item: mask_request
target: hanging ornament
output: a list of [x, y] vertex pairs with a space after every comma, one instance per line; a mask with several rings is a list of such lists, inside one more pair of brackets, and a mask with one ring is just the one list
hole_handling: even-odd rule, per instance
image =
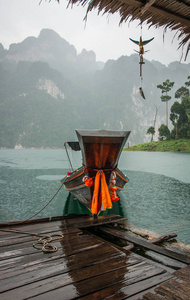
[[110, 177], [109, 187], [110, 191], [111, 201], [114, 202], [119, 200], [119, 198], [116, 193], [117, 189], [116, 185], [115, 187], [116, 181], [116, 173], [113, 171], [112, 170]]
[[85, 184], [87, 187], [91, 187], [93, 184], [93, 179], [87, 176], [84, 176], [82, 180]]
[[139, 41], [134, 40], [130, 38], [130, 40], [139, 46], [139, 50], [133, 50], [139, 54], [140, 62], [139, 60], [140, 68], [140, 79], [141, 81], [139, 91], [142, 97], [145, 99], [145, 97], [142, 87], [142, 83], [143, 79], [142, 74], [142, 65], [145, 64], [143, 57], [144, 53], [149, 51], [150, 50], [144, 51], [144, 46], [150, 42], [154, 39], [154, 37], [148, 40], [143, 41], [142, 36], [142, 21], [141, 23], [141, 35]]

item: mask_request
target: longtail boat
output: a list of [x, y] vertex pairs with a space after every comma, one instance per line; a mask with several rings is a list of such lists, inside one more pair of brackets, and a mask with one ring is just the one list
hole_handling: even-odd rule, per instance
[[82, 166], [79, 168], [70, 172], [61, 180], [65, 186], [65, 189], [90, 210], [93, 215], [96, 216], [103, 210], [112, 208], [112, 203], [119, 200], [118, 194], [120, 190], [124, 189], [125, 184], [130, 180], [117, 167], [120, 155], [130, 133], [130, 131], [120, 131], [98, 130], [75, 130], [78, 138], [79, 144], [78, 146], [76, 141], [68, 143], [77, 150], [81, 149], [82, 157]]

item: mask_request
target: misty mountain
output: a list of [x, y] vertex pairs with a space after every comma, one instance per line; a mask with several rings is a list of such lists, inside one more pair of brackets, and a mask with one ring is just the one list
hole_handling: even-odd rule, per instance
[[96, 62], [96, 57], [94, 51], [86, 51], [84, 48], [78, 56], [75, 46], [69, 44], [66, 40], [61, 37], [54, 31], [50, 29], [42, 29], [38, 37], [29, 37], [20, 43], [16, 44], [11, 44], [8, 51], [4, 49], [4, 52], [0, 44], [0, 58], [4, 58], [4, 63], [16, 63], [20, 61], [24, 61], [37, 62], [35, 61], [47, 62], [51, 68], [56, 69], [62, 72], [62, 73], [66, 72], [67, 75], [74, 71], [80, 70], [96, 70], [102, 68], [103, 64], [100, 62]]
[[97, 62], [95, 52], [83, 49], [79, 55], [74, 47], [52, 30], [48, 29], [43, 29], [37, 38], [29, 37], [20, 43], [11, 45], [7, 51], [0, 43], [0, 128], [1, 132], [0, 139], [0, 147], [14, 147], [19, 144], [25, 147], [62, 147], [66, 140], [76, 140], [75, 129], [96, 129], [131, 130], [129, 142], [133, 144], [146, 141], [150, 139], [146, 134], [147, 128], [154, 124], [156, 106], [158, 110], [156, 122], [156, 129], [165, 121], [165, 104], [160, 101], [160, 91], [156, 86], [167, 79], [175, 82], [174, 87], [170, 93], [172, 99], [169, 103], [169, 108], [176, 100], [173, 95], [177, 89], [183, 85], [189, 75], [190, 65], [174, 62], [166, 66], [157, 61], [150, 62], [145, 59], [145, 65], [143, 65], [143, 90], [145, 94], [146, 100], [142, 98], [139, 92], [140, 83], [139, 68], [139, 55], [121, 56], [118, 60], [109, 60], [105, 63]]

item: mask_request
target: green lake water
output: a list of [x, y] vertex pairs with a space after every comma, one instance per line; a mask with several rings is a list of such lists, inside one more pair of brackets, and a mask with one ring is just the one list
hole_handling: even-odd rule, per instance
[[[138, 227], [150, 230], [160, 234], [164, 234], [176, 232], [179, 240], [190, 245], [190, 153], [143, 152], [122, 152], [119, 163], [119, 167], [130, 179], [124, 190], [120, 192], [120, 206], [124, 216], [128, 218], [128, 221]], [[35, 150], [31, 149], [21, 150], [7, 150], [2, 149], [0, 152], [0, 222], [15, 220], [23, 220], [28, 218], [33, 215], [43, 207], [52, 197], [56, 192], [60, 186], [60, 179], [70, 170], [65, 150], [59, 149]], [[69, 195], [67, 191], [62, 188], [56, 197], [37, 217], [44, 217], [62, 215], [68, 206], [69, 201]], [[81, 166], [81, 152], [70, 152], [73, 165], [76, 168]]]

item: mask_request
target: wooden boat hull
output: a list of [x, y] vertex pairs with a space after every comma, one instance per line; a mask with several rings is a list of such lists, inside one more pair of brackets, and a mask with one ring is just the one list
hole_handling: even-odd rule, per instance
[[118, 194], [120, 190], [122, 190], [129, 179], [117, 168], [118, 161], [123, 148], [128, 137], [130, 133], [129, 131], [118, 131], [96, 130], [76, 130], [82, 155], [83, 166], [69, 174], [62, 179], [66, 189], [83, 204], [90, 210], [91, 205], [92, 197], [94, 190], [94, 184], [90, 187], [85, 185], [85, 184], [83, 179], [85, 175], [94, 180], [96, 173], [100, 170], [105, 173], [106, 182], [109, 187], [110, 177], [113, 170], [116, 176], [116, 180], [115, 186], [117, 189], [116, 194]]
[[[66, 176], [62, 181], [65, 185], [65, 189], [67, 190], [83, 204], [88, 208], [90, 209], [93, 191], [93, 187], [87, 187], [83, 181], [83, 178], [86, 174], [83, 168], [81, 166], [81, 168], [75, 171], [70, 175]], [[123, 190], [125, 185], [129, 180], [118, 168], [116, 170], [115, 168], [116, 178], [116, 182], [115, 186], [117, 187], [117, 192], [116, 190], [117, 196], [121, 190]], [[106, 173], [106, 178], [108, 183], [110, 179], [111, 170], [108, 175]]]

